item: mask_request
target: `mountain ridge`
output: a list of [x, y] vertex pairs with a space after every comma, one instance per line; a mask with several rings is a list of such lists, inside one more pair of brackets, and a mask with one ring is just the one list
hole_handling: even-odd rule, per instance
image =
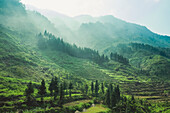
[[[102, 47], [106, 48], [103, 46], [99, 47], [95, 47], [102, 44], [100, 42], [106, 43], [106, 44], [111, 46], [115, 44], [114, 43], [110, 44], [107, 44], [105, 37], [109, 37], [111, 38], [115, 37], [118, 39], [114, 40], [112, 39], [112, 42], [117, 41], [117, 43], [126, 42], [128, 41], [128, 43], [133, 42], [137, 42], [141, 43], [150, 44], [153, 46], [170, 47], [170, 38], [169, 36], [165, 36], [154, 33], [146, 27], [144, 26], [133, 23], [130, 23], [119, 19], [114, 17], [115, 16], [109, 15], [98, 17], [94, 17], [87, 15], [82, 15], [75, 17], [67, 17], [67, 20], [64, 20], [63, 22], [68, 24], [60, 24], [60, 26], [57, 26], [57, 21], [52, 20], [55, 18], [56, 20], [57, 18], [60, 20], [63, 18], [57, 15], [56, 16], [56, 17], [51, 18], [46, 15], [46, 17], [50, 19], [56, 26], [59, 30], [61, 28], [60, 32], [63, 34], [62, 32], [66, 31], [69, 33], [64, 33], [63, 37], [64, 39], [67, 37], [66, 41], [73, 43], [75, 43], [78, 45], [86, 47], [90, 47], [90, 48], [99, 50], [100, 52], [101, 47]], [[96, 32], [92, 32], [91, 28], [93, 28], [94, 31], [98, 31], [98, 32], [102, 34], [99, 35], [96, 35]], [[96, 41], [98, 37], [104, 38], [101, 40], [103, 41]], [[75, 25], [76, 23], [76, 27], [71, 26], [70, 27], [71, 23]], [[86, 28], [83, 28], [83, 30], [81, 30], [83, 25], [86, 25]], [[104, 29], [105, 29], [104, 33], [101, 33]], [[87, 43], [95, 43], [92, 45]], [[61, 25], [62, 26], [64, 26], [62, 31]], [[87, 38], [88, 38], [87, 41], [83, 40]], [[68, 28], [64, 28], [67, 26], [69, 26]], [[96, 46], [93, 45], [96, 43]], [[43, 15], [43, 12], [39, 12], [42, 13]], [[121, 33], [121, 34], [118, 33], [122, 32]], [[109, 41], [110, 43], [111, 41], [111, 40]], [[94, 37], [95, 34], [96, 36]], [[83, 44], [84, 42], [84, 46]]]

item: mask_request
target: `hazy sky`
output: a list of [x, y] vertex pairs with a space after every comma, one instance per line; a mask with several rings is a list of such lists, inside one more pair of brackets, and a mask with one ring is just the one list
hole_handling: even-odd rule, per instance
[[121, 19], [131, 22], [139, 24], [144, 25], [153, 31], [161, 34], [165, 34], [170, 35], [170, 0], [20, 0], [25, 4], [27, 4], [32, 5], [38, 8], [44, 9], [48, 9], [53, 10], [57, 12], [62, 13], [66, 15], [71, 16], [83, 15], [85, 14], [93, 16], [112, 15]]

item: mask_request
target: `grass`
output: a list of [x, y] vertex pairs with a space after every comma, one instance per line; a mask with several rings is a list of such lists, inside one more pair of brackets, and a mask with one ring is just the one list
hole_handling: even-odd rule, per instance
[[82, 113], [97, 113], [102, 112], [106, 112], [110, 109], [104, 107], [100, 104], [97, 104], [93, 107], [88, 108], [85, 112]]
[[64, 104], [65, 107], [70, 106], [75, 106], [81, 103], [87, 103], [91, 101], [92, 100], [78, 100], [80, 101], [76, 101]]

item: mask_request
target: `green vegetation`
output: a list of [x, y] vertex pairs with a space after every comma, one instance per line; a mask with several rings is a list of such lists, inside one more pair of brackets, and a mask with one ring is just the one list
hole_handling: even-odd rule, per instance
[[98, 104], [93, 107], [91, 107], [84, 112], [85, 113], [105, 113], [110, 110], [107, 109], [109, 108], [106, 108], [101, 105]]
[[[88, 21], [92, 23], [83, 23], [80, 17], [75, 17], [75, 23], [77, 27], [73, 30], [72, 26], [65, 26], [68, 24], [62, 24], [66, 27], [59, 27], [51, 23], [48, 19], [37, 12], [25, 10], [25, 7], [17, 0], [1, 0], [0, 3], [0, 83], [0, 112], [17, 112], [22, 111], [27, 113], [32, 112], [73, 113], [76, 111], [84, 111], [89, 113], [102, 112], [108, 113], [117, 112], [125, 112], [130, 113], [134, 112], [141, 113], [145, 112], [154, 113], [162, 112], [169, 113], [170, 99], [169, 95], [170, 91], [170, 69], [170, 55], [169, 42], [170, 38], [167, 36], [161, 36], [153, 33], [144, 27], [124, 22], [111, 16], [107, 16], [96, 18]], [[62, 30], [68, 28], [68, 30]]]

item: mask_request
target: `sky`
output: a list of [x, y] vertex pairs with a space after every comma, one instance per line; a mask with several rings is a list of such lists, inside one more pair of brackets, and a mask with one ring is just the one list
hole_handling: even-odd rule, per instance
[[170, 36], [170, 0], [21, 0], [21, 2], [25, 4], [34, 6], [41, 9], [46, 9], [55, 11], [72, 17], [80, 15], [103, 16], [106, 15], [112, 15], [125, 21], [134, 23], [146, 26], [148, 28], [152, 31], [159, 34], [168, 35]]

